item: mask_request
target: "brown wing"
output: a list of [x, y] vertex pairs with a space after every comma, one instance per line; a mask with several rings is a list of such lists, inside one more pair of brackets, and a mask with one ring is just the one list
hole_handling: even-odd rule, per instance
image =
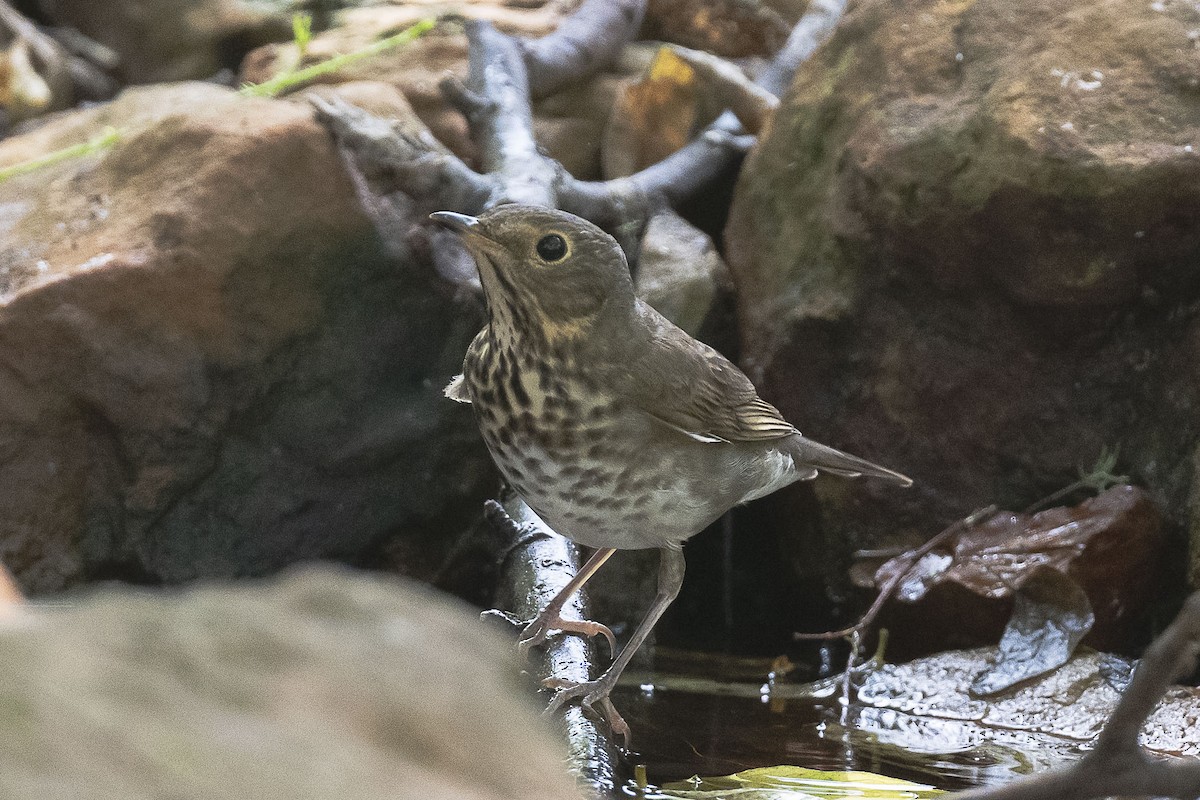
[[633, 403], [655, 419], [700, 441], [758, 441], [784, 438], [799, 433], [772, 405], [761, 399], [745, 374], [717, 351], [694, 339], [644, 304], [639, 310], [652, 335], [625, 383], [626, 394]]

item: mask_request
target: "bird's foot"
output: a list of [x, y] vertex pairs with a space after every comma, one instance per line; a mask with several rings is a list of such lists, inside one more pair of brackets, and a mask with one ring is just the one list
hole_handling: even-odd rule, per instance
[[630, 738], [630, 728], [611, 701], [610, 693], [616, 680], [608, 680], [608, 672], [597, 679], [584, 682], [578, 682], [562, 679], [548, 679], [542, 682], [544, 687], [557, 691], [545, 710], [544, 715], [551, 715], [573, 699], [579, 699], [581, 707], [587, 712], [598, 715], [607, 722], [613, 734], [620, 736], [627, 746]]
[[545, 642], [554, 631], [578, 634], [587, 637], [604, 636], [610, 648], [610, 655], [615, 657], [616, 651], [615, 636], [607, 626], [593, 621], [563, 618], [556, 610], [546, 609], [525, 627], [518, 640], [518, 650], [521, 656], [525, 657], [530, 649]]

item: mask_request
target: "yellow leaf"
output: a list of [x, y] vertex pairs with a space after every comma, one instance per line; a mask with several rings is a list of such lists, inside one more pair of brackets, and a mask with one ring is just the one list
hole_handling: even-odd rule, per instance
[[716, 800], [727, 797], [743, 800], [803, 800], [808, 797], [829, 800], [856, 797], [880, 800], [926, 800], [944, 792], [934, 787], [864, 771], [824, 771], [786, 765], [747, 770], [728, 776], [677, 782], [663, 787], [661, 797], [685, 800]]

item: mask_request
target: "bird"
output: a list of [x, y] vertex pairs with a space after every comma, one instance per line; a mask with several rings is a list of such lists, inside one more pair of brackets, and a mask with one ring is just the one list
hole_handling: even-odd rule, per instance
[[[513, 203], [494, 206], [477, 217], [444, 210], [429, 215], [434, 222], [457, 233], [479, 270], [488, 321], [466, 350], [462, 371], [444, 390], [449, 399], [470, 404], [484, 442], [504, 479], [551, 529], [594, 552], [577, 574], [524, 629], [517, 644], [523, 655], [556, 632], [606, 636], [616, 658], [596, 680], [559, 684], [548, 711], [577, 698], [586, 709], [604, 715], [613, 730], [628, 739], [629, 729], [608, 698], [620, 674], [682, 587], [685, 569], [682, 544], [732, 508], [821, 473], [847, 477], [867, 476], [910, 487], [908, 476], [806, 438], [758, 393], [746, 374], [716, 350], [692, 337], [636, 297], [627, 259], [616, 240], [590, 221], [557, 209]], [[657, 548], [660, 554], [657, 591], [648, 611], [619, 654], [610, 629], [597, 622], [562, 617], [567, 600], [618, 550]]]

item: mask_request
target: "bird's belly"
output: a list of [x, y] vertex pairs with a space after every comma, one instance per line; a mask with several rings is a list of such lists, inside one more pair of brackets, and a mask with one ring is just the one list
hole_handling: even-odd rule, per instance
[[746, 477], [758, 472], [738, 457], [738, 446], [718, 444], [679, 448], [655, 446], [662, 431], [639, 415], [589, 421], [586, 413], [577, 424], [540, 427], [535, 419], [502, 435], [481, 426], [494, 459], [509, 483], [550, 527], [571, 540], [588, 546], [632, 549], [658, 547], [679, 543], [700, 531], [736, 503], [742, 502], [759, 487], [748, 483]]

